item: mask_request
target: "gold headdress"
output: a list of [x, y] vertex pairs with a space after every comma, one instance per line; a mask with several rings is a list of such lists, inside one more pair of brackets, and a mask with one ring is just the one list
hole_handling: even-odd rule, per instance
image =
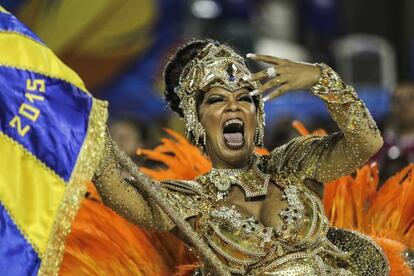
[[[199, 52], [197, 56], [188, 63], [184, 68], [180, 76], [179, 83], [175, 91], [181, 100], [180, 107], [183, 111], [186, 128], [186, 136], [194, 145], [204, 148], [206, 144], [206, 136], [205, 131], [200, 122], [197, 115], [196, 96], [198, 92], [203, 92], [207, 91], [212, 87], [221, 87], [232, 92], [242, 88], [250, 88], [255, 89], [259, 87], [259, 82], [255, 81], [244, 81], [242, 77], [251, 73], [245, 64], [244, 59], [229, 47], [224, 45], [216, 45], [210, 42]], [[257, 123], [255, 137], [255, 144], [259, 146], [263, 146], [264, 127], [265, 122], [264, 105], [261, 96], [256, 96], [258, 100], [257, 111], [256, 109]]]

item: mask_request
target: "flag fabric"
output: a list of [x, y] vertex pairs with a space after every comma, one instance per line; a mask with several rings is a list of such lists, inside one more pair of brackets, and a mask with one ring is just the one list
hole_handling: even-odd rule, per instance
[[0, 6], [0, 275], [54, 275], [58, 274], [67, 235], [86, 190], [86, 181], [91, 178], [103, 155], [107, 112], [106, 103], [95, 99], [89, 94], [79, 76], [61, 62], [41, 40], [23, 24]]

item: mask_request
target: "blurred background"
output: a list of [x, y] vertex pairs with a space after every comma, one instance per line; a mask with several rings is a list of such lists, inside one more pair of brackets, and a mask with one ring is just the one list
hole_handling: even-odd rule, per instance
[[[159, 143], [163, 126], [183, 132], [183, 124], [167, 109], [162, 97], [162, 74], [164, 65], [177, 46], [186, 40], [196, 37], [209, 37], [231, 44], [243, 54], [250, 52], [264, 53], [295, 60], [327, 63], [340, 73], [344, 80], [354, 86], [380, 126], [385, 138], [385, 146], [374, 159], [379, 162], [383, 179], [410, 162], [414, 162], [414, 28], [414, 1], [410, 0], [167, 0], [68, 0], [64, 1], [40, 0], [0, 0], [0, 4], [29, 26], [60, 58], [80, 75], [93, 95], [110, 102], [110, 129], [115, 140], [138, 162], [135, 152], [137, 147], [152, 147]], [[285, 142], [298, 134], [291, 127], [292, 120], [300, 120], [310, 129], [323, 128], [330, 132], [337, 130], [321, 101], [306, 91], [287, 94], [267, 104], [266, 147], [270, 149]], [[252, 64], [252, 68], [259, 69], [264, 65]]]

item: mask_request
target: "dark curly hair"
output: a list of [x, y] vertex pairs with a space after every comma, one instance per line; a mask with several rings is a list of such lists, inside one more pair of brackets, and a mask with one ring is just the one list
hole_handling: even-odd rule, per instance
[[[165, 68], [164, 73], [164, 81], [165, 87], [164, 96], [169, 106], [172, 110], [176, 112], [183, 118], [183, 112], [179, 106], [181, 100], [173, 89], [179, 85], [179, 78], [182, 71], [189, 61], [196, 57], [200, 50], [201, 50], [209, 43], [213, 43], [220, 46], [220, 42], [210, 39], [194, 39], [182, 45], [177, 51], [170, 59]], [[199, 99], [196, 100], [199, 102]]]

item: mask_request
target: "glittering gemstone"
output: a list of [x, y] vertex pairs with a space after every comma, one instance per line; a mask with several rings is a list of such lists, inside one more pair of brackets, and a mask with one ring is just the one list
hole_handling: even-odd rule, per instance
[[284, 253], [284, 251], [281, 245], [278, 245], [277, 248], [276, 253], [277, 251], [278, 256], [282, 256]]

